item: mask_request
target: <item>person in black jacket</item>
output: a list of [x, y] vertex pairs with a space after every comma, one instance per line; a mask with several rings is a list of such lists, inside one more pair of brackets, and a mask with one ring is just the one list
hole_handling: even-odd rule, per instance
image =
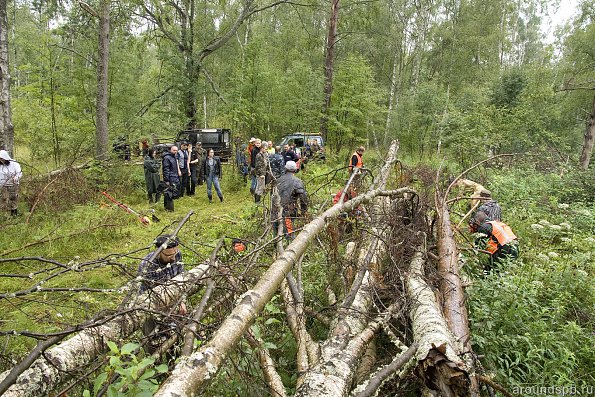
[[221, 161], [219, 157], [214, 155], [213, 149], [208, 149], [208, 156], [204, 163], [203, 170], [204, 179], [207, 184], [207, 193], [210, 203], [212, 203], [212, 185], [214, 185], [218, 196], [221, 202], [223, 202], [223, 195], [220, 188], [219, 180], [222, 176], [222, 170]]
[[181, 186], [180, 179], [181, 174], [176, 157], [178, 150], [177, 146], [172, 146], [169, 152], [165, 153], [163, 157], [162, 164], [163, 180], [166, 186], [164, 193], [164, 208], [168, 211], [174, 211], [174, 205], [173, 200], [179, 197], [179, 190]]

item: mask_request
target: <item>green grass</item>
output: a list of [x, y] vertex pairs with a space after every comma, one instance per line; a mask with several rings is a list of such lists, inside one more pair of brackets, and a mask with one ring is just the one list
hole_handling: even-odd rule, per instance
[[[474, 285], [468, 289], [473, 343], [488, 371], [509, 388], [521, 385], [578, 385], [595, 383], [593, 351], [595, 344], [595, 296], [593, 254], [595, 250], [595, 211], [592, 173], [542, 174], [530, 169], [510, 169], [482, 168], [471, 173], [470, 178], [481, 181], [502, 205], [504, 218], [520, 238], [522, 257], [499, 275], [482, 278], [477, 275], [477, 258], [468, 255], [468, 265]], [[225, 201], [208, 203], [205, 185], [197, 187], [196, 196], [175, 200], [175, 213], [164, 212], [162, 203], [150, 207], [146, 199], [141, 166], [115, 164], [112, 168], [94, 168], [84, 173], [93, 185], [92, 193], [79, 204], [69, 205], [67, 210], [52, 211], [42, 206], [32, 215], [29, 224], [25, 224], [26, 213], [15, 220], [0, 213], [0, 253], [16, 250], [0, 257], [41, 256], [72, 265], [112, 255], [113, 264], [84, 272], [69, 272], [46, 283], [46, 287], [81, 286], [102, 289], [118, 288], [135, 275], [140, 258], [150, 251], [152, 240], [162, 232], [170, 232], [191, 209], [194, 213], [179, 235], [184, 245], [184, 261], [188, 269], [205, 260], [221, 237], [255, 239], [263, 230], [263, 207], [254, 204], [246, 187], [228, 165], [224, 166], [222, 185]], [[0, 300], [2, 315], [0, 329], [51, 332], [79, 322], [102, 310], [113, 308], [123, 299], [120, 293], [60, 292], [31, 294], [25, 297]], [[327, 163], [310, 163], [302, 177], [312, 198], [314, 211], [330, 205], [331, 196], [343, 185], [346, 171], [333, 178], [332, 169], [343, 165], [342, 159], [331, 154]], [[330, 266], [321, 248], [315, 245], [307, 253], [303, 271], [305, 295], [313, 306], [324, 306]], [[265, 326], [266, 339], [280, 348], [274, 350], [283, 377], [288, 378], [295, 373], [291, 338], [282, 323]], [[438, 166], [443, 167], [442, 175], [458, 175], [461, 167], [436, 160], [433, 167], [417, 161], [405, 161], [404, 170], [413, 174], [412, 185], [428, 194]], [[152, 208], [160, 221], [144, 226], [133, 216], [114, 206], [100, 194], [102, 188], [139, 212], [147, 214]], [[15, 360], [27, 353], [35, 344], [35, 339], [2, 337], [5, 355]], [[38, 262], [0, 263], [0, 273], [28, 274], [51, 265]], [[0, 277], [0, 294], [29, 288], [41, 279], [42, 275], [30, 279]], [[363, 158], [371, 168], [380, 164], [382, 153], [369, 150]], [[459, 221], [456, 212], [466, 213], [462, 202], [453, 207], [453, 221]], [[228, 390], [228, 377], [214, 384], [216, 390]], [[272, 252], [266, 251], [261, 259], [261, 270], [270, 262]], [[284, 318], [274, 313], [264, 313], [258, 323], [262, 326], [270, 317]], [[45, 238], [52, 241], [18, 250], [25, 245]], [[544, 220], [557, 227], [532, 226]], [[326, 331], [319, 327], [314, 332], [322, 338]], [[244, 390], [236, 378], [234, 390]], [[0, 368], [10, 367], [12, 363], [1, 361]], [[122, 258], [115, 255], [140, 250]], [[259, 372], [246, 362], [246, 370]]]

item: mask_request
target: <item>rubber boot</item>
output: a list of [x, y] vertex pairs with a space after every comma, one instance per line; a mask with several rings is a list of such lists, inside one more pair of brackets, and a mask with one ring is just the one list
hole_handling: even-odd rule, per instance
[[209, 202], [210, 203], [214, 202], [212, 200], [212, 196], [208, 196]]
[[155, 198], [154, 202], [156, 203], [159, 203], [160, 200], [162, 195], [161, 193], [157, 193], [155, 194]]
[[260, 195], [254, 194], [255, 199], [255, 203], [260, 203], [261, 197]]
[[153, 194], [151, 193], [146, 194], [148, 195], [148, 198], [149, 204], [153, 204], [154, 203], [153, 198]]
[[219, 198], [221, 203], [222, 202], [224, 201], [223, 196], [220, 196]]
[[173, 200], [164, 200], [164, 207], [166, 211], [174, 212], [174, 204]]
[[11, 215], [14, 216], [18, 216], [18, 210], [16, 209], [11, 209]]

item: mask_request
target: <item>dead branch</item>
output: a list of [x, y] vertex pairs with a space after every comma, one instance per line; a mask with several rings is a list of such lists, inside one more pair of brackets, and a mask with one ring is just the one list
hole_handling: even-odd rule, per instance
[[55, 230], [51, 232], [47, 235], [41, 239], [24, 245], [18, 248], [13, 249], [2, 252], [0, 256], [5, 256], [22, 250], [33, 246], [43, 244], [61, 239], [68, 238], [87, 233], [91, 231], [105, 227], [115, 227], [118, 225], [112, 224], [102, 224], [100, 225], [83, 229], [62, 236], [58, 236], [54, 238], [49, 237]]
[[271, 396], [284, 397], [287, 395], [283, 384], [281, 378], [276, 370], [274, 361], [273, 360], [268, 349], [264, 347], [263, 343], [257, 339], [249, 329], [246, 333], [246, 338], [250, 345], [256, 352], [258, 356], [261, 369], [262, 369], [266, 382], [269, 386]]
[[398, 371], [406, 365], [414, 356], [417, 350], [417, 345], [413, 344], [405, 351], [395, 357], [391, 363], [383, 367], [368, 381], [366, 386], [361, 392], [354, 394], [357, 397], [374, 397], [382, 385]]
[[495, 382], [490, 378], [482, 375], [479, 375], [479, 380], [485, 384], [488, 385], [502, 393], [504, 396], [509, 397], [514, 397], [514, 395], [506, 390], [504, 387]]
[[[215, 284], [213, 278], [209, 277], [207, 281], [207, 287], [199, 305], [193, 313], [192, 312], [191, 322], [186, 328], [184, 339], [184, 345], [182, 349], [182, 356], [188, 356], [191, 354], [194, 347], [194, 340], [198, 326], [203, 316], [209, 299], [214, 289]], [[216, 263], [216, 256], [218, 252], [224, 244], [224, 238], [221, 238], [215, 249], [213, 251], [209, 260], [209, 273], [212, 273]]]

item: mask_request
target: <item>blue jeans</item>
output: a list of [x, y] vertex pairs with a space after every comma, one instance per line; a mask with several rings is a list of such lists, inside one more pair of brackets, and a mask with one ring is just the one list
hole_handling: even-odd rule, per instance
[[214, 175], [210, 175], [208, 176], [207, 177], [207, 194], [209, 199], [212, 199], [212, 185], [214, 184], [218, 197], [221, 198], [223, 197], [220, 187], [218, 176]]
[[253, 193], [255, 191], [257, 182], [257, 177], [254, 175], [252, 175], [251, 178], [251, 185], [250, 189]]

